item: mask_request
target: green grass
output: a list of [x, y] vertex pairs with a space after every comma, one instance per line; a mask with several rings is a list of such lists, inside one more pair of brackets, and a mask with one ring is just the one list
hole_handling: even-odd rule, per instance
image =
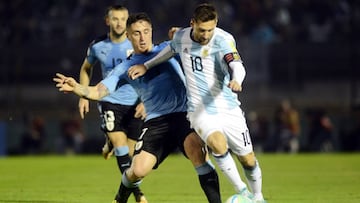
[[[44, 203], [110, 203], [116, 193], [120, 180], [120, 174], [117, 169], [115, 158], [106, 161], [99, 156], [40, 156], [10, 157], [0, 158], [0, 202], [9, 203], [27, 203], [31, 202]], [[259, 154], [258, 158], [262, 167], [263, 175], [263, 193], [269, 203], [302, 203], [306, 202], [325, 203], [360, 202], [360, 154], [303, 154], [297, 155], [275, 154]], [[189, 161], [178, 155], [172, 155], [156, 170], [143, 180], [142, 188], [150, 203], [203, 203], [207, 202], [200, 188], [197, 177]], [[233, 189], [223, 175], [219, 172], [223, 200], [233, 194]], [[134, 201], [132, 196], [129, 203]]]

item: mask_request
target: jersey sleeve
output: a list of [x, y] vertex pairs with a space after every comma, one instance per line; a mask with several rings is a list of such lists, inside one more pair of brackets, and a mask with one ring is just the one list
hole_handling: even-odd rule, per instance
[[181, 30], [176, 32], [175, 31], [173, 38], [170, 42], [170, 47], [172, 52], [175, 53], [179, 53], [178, 48], [178, 46], [177, 46], [180, 42], [181, 37], [183, 32], [183, 30]]
[[110, 75], [101, 81], [99, 82], [106, 86], [109, 91], [109, 93], [111, 93], [115, 91], [116, 89], [117, 84], [119, 80], [119, 77], [118, 77], [114, 75]]
[[88, 48], [87, 50], [87, 54], [86, 58], [89, 63], [93, 65], [94, 64], [97, 62], [97, 58], [95, 54], [95, 49], [94, 51], [93, 43], [91, 43]]
[[230, 62], [237, 61], [242, 62], [241, 58], [237, 50], [235, 41], [233, 37], [227, 37], [222, 41], [220, 42], [222, 47], [222, 51], [224, 55], [224, 59], [228, 65]]
[[110, 93], [115, 91], [117, 89], [119, 82], [122, 78], [127, 77], [126, 73], [126, 69], [127, 63], [122, 63], [114, 67], [114, 69], [109, 73], [107, 77], [102, 80], [101, 83], [106, 86]]
[[231, 35], [226, 35], [228, 36], [224, 36], [220, 43], [222, 43], [222, 44], [224, 48], [224, 53], [237, 52], [235, 40]]

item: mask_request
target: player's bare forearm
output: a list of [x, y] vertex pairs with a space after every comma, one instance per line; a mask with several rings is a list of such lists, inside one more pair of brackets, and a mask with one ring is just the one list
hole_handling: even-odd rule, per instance
[[[90, 83], [90, 81], [92, 73], [93, 66], [88, 62], [86, 58], [85, 58], [80, 70], [79, 78], [79, 82], [80, 84], [88, 86]], [[80, 98], [78, 103], [79, 111], [80, 115], [83, 120], [85, 116], [85, 114], [89, 112], [89, 100], [85, 98], [81, 97]]]
[[90, 83], [90, 79], [91, 81], [93, 66], [86, 60], [88, 59], [85, 59], [81, 67], [79, 77], [80, 75], [79, 79], [79, 83], [83, 85], [89, 85]]
[[109, 95], [110, 92], [109, 91], [106, 86], [101, 83], [99, 83], [95, 86], [96, 90], [95, 92], [96, 94], [96, 98], [100, 99], [108, 95]]
[[90, 92], [89, 94], [89, 87], [87, 86], [85, 86], [77, 83], [74, 87], [74, 88], [73, 92], [79, 96], [83, 98], [91, 99], [89, 97]]
[[74, 93], [81, 97], [86, 98], [92, 100], [99, 100], [104, 97], [108, 95], [109, 93], [108, 89], [101, 83], [100, 83], [95, 86], [85, 86], [80, 84], [76, 85], [74, 89]]
[[95, 86], [87, 86], [79, 84], [74, 78], [65, 76], [65, 75], [58, 73], [57, 73], [55, 78], [52, 79], [57, 83], [56, 86], [59, 90], [60, 91], [65, 93], [68, 92], [72, 92], [81, 97], [82, 97], [93, 100], [99, 100], [103, 97], [109, 94], [109, 92], [105, 85], [101, 83], [100, 83]]

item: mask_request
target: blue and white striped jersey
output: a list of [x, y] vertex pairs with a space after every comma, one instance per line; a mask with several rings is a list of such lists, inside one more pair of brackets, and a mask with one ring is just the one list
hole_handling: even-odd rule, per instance
[[237, 94], [232, 92], [227, 86], [230, 80], [230, 75], [228, 66], [224, 59], [224, 56], [229, 53], [237, 53], [235, 41], [232, 35], [219, 28], [215, 28], [213, 37], [207, 45], [202, 45], [192, 40], [191, 36], [192, 28], [188, 27], [178, 31], [175, 35], [170, 45], [173, 52], [179, 53], [186, 78], [186, 85], [188, 93], [188, 111], [193, 112], [205, 109], [210, 114], [215, 114], [219, 112], [223, 109], [232, 109], [239, 106], [240, 102], [237, 97]]

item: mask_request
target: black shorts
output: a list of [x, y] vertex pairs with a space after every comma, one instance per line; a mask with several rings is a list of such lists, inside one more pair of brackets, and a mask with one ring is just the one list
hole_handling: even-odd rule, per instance
[[169, 114], [156, 118], [150, 120], [145, 122], [143, 127], [141, 136], [140, 136], [136, 145], [134, 154], [138, 154], [142, 150], [151, 153], [157, 157], [157, 162], [153, 169], [156, 169], [161, 162], [171, 153], [178, 149], [182, 151], [185, 156], [183, 144], [185, 139], [190, 133], [194, 131], [190, 126], [190, 124], [186, 116], [186, 112], [180, 112], [178, 113], [173, 113]]
[[143, 122], [142, 120], [134, 117], [135, 111], [136, 106], [130, 106], [126, 105], [114, 104], [107, 102], [99, 102], [98, 107], [100, 112], [100, 116], [102, 120], [101, 129], [104, 133], [121, 131], [125, 133], [129, 139], [137, 140], [140, 135]]

